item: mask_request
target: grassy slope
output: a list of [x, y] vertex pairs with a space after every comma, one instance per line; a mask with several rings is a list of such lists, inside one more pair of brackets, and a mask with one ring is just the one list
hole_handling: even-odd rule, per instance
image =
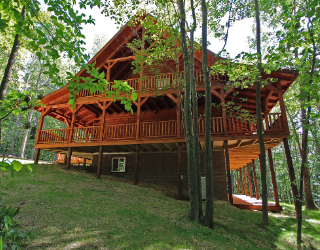
[[[277, 247], [281, 249], [287, 249], [294, 248], [296, 220], [292, 218], [293, 206], [285, 205], [285, 212], [280, 215], [270, 214], [270, 228], [264, 228], [259, 225], [261, 218], [261, 212], [245, 211], [237, 209], [225, 202], [215, 202], [215, 214], [216, 230], [211, 230], [188, 221], [186, 216], [188, 209], [188, 202], [171, 199], [158, 192], [124, 183], [120, 183], [104, 179], [96, 180], [93, 175], [74, 171], [66, 172], [62, 167], [55, 165], [34, 165], [34, 179], [24, 169], [12, 179], [8, 173], [0, 173], [2, 191], [8, 194], [4, 199], [9, 203], [22, 208], [19, 217], [25, 227], [34, 227], [36, 235], [28, 249], [214, 249], [273, 249]], [[319, 247], [320, 237], [320, 217], [319, 212], [309, 212], [304, 214], [303, 233], [306, 247]]]

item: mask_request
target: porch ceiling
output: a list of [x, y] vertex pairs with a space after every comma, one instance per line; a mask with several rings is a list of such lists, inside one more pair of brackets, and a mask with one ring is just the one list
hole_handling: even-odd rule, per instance
[[[228, 140], [229, 155], [230, 163], [230, 170], [236, 170], [245, 166], [253, 160], [259, 158], [260, 153], [259, 144], [257, 139], [245, 139], [241, 140]], [[140, 144], [140, 152], [177, 152], [178, 148], [178, 143], [169, 142], [167, 143], [154, 143]], [[93, 159], [93, 154], [99, 154], [99, 146], [80, 146], [78, 147], [73, 147], [72, 155], [81, 158]], [[135, 143], [130, 145], [103, 145], [103, 153], [133, 153], [136, 151], [136, 147]], [[282, 142], [282, 139], [277, 139], [272, 138], [268, 139], [265, 139], [265, 146], [266, 150], [274, 148]], [[49, 148], [43, 148], [43, 150], [66, 154], [68, 153], [68, 148], [61, 145], [61, 147]], [[212, 141], [212, 147], [214, 151], [223, 151], [223, 141]], [[199, 146], [201, 151], [204, 151], [204, 141], [200, 141]], [[187, 151], [186, 143], [182, 143], [182, 151]]]

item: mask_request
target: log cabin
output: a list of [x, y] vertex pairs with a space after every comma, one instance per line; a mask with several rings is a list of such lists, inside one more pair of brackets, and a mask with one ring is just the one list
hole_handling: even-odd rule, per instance
[[[91, 160], [97, 169], [97, 179], [103, 175], [111, 175], [130, 180], [137, 184], [141, 181], [155, 184], [175, 191], [179, 199], [188, 197], [188, 182], [186, 148], [180, 103], [184, 93], [179, 94], [175, 60], [167, 60], [157, 71], [152, 70], [152, 66], [146, 67], [138, 74], [133, 72], [132, 62], [137, 58], [127, 44], [136, 39], [142, 39], [144, 30], [139, 24], [131, 26], [127, 24], [87, 63], [91, 64], [96, 61], [95, 67], [99, 67], [99, 72], [105, 72], [109, 90], [115, 80], [125, 81], [137, 91], [138, 99], [132, 102], [133, 113], [126, 111], [119, 99], [115, 101], [99, 91], [92, 93], [88, 90], [81, 90], [77, 95], [74, 109], [68, 104], [69, 92], [66, 86], [44, 97], [41, 102], [46, 105], [35, 108], [41, 115], [35, 146], [36, 150], [35, 163], [39, 160], [40, 150], [46, 150], [66, 155], [66, 169], [70, 169], [70, 155]], [[258, 209], [259, 195], [254, 162], [259, 156], [259, 145], [255, 120], [256, 106], [256, 89], [254, 85], [243, 89], [230, 85], [228, 75], [210, 75], [212, 95], [212, 133], [214, 189], [215, 198], [232, 202], [240, 207]], [[287, 143], [289, 131], [283, 96], [298, 75], [296, 71], [278, 70], [268, 74], [263, 71], [262, 80], [272, 78], [277, 80], [263, 86], [261, 93], [261, 104], [263, 119], [264, 141], [269, 158], [275, 199], [273, 206], [276, 211], [280, 209], [271, 149], [283, 142]], [[199, 117], [199, 145], [202, 156], [204, 147], [204, 97], [199, 95], [198, 101]], [[204, 93], [201, 52], [195, 52], [195, 75], [198, 93]], [[66, 124], [67, 128], [43, 130], [44, 120], [48, 115]], [[231, 102], [240, 110], [248, 113], [252, 119], [245, 119], [232, 110], [225, 108]], [[232, 194], [231, 171], [236, 172], [239, 196]], [[277, 113], [270, 112], [279, 101], [281, 111]], [[208, 51], [208, 61], [211, 62], [215, 57], [214, 52]], [[201, 157], [201, 176], [205, 176], [203, 157]], [[179, 75], [183, 72], [183, 64], [179, 62]], [[83, 69], [76, 76], [87, 76]], [[153, 45], [146, 43], [145, 48]], [[250, 170], [255, 178], [251, 179]], [[255, 198], [255, 203], [249, 200]], [[225, 88], [228, 83], [229, 89]], [[181, 55], [178, 60], [182, 60]]]

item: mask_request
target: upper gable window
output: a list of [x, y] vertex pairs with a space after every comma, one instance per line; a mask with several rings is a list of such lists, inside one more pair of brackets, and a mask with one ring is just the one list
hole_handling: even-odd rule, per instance
[[112, 160], [112, 165], [111, 172], [125, 172], [126, 170], [126, 158], [124, 157], [113, 157]]

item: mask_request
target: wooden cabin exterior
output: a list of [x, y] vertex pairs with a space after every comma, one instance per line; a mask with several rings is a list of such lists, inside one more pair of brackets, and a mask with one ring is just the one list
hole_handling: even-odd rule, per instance
[[[170, 60], [165, 62], [165, 66], [158, 68], [161, 74], [155, 74], [150, 65], [138, 74], [133, 74], [132, 65], [135, 56], [127, 45], [134, 39], [142, 39], [143, 28], [139, 25], [131, 26], [125, 25], [100, 51], [88, 64], [95, 62], [100, 71], [105, 73], [110, 89], [114, 80], [124, 80], [137, 91], [138, 99], [132, 103], [133, 113], [126, 111], [123, 105], [118, 100], [114, 102], [103, 93], [81, 90], [76, 99], [76, 104], [74, 109], [68, 104], [69, 92], [66, 86], [44, 97], [42, 101], [46, 106], [37, 108], [41, 115], [35, 146], [37, 150], [35, 161], [38, 162], [40, 150], [47, 150], [92, 160], [97, 167], [97, 178], [104, 174], [130, 179], [136, 184], [140, 181], [154, 183], [175, 190], [179, 198], [188, 195], [188, 182], [186, 148], [183, 128], [177, 77], [175, 73], [176, 69], [176, 61]], [[214, 190], [216, 198], [228, 201], [226, 173], [226, 163], [230, 164], [231, 171], [236, 171], [241, 178], [249, 168], [249, 163], [259, 157], [259, 145], [255, 120], [241, 118], [235, 113], [224, 108], [225, 104], [232, 102], [255, 117], [256, 109], [255, 86], [243, 89], [232, 86], [225, 91], [226, 85], [230, 86], [227, 75], [210, 75], [213, 103], [218, 105], [212, 107], [212, 134], [214, 181]], [[284, 103], [283, 95], [297, 77], [297, 73], [289, 70], [278, 70], [269, 74], [263, 73], [263, 80], [271, 77], [278, 80], [264, 86], [261, 91], [265, 147], [268, 152], [289, 136], [289, 132]], [[204, 93], [201, 53], [195, 52], [195, 76], [199, 93]], [[199, 131], [200, 151], [204, 149], [204, 120], [201, 116], [204, 112], [204, 97], [199, 97], [198, 103], [199, 111]], [[44, 119], [48, 115], [65, 123], [67, 128], [47, 130], [42, 129]], [[280, 106], [281, 113], [270, 113], [278, 101]], [[208, 62], [212, 61], [215, 55], [209, 51]], [[183, 64], [179, 63], [179, 75], [183, 72]], [[87, 76], [86, 71], [81, 71], [76, 76]], [[201, 162], [201, 173], [205, 176], [203, 162]], [[227, 151], [230, 158], [224, 156]], [[70, 159], [66, 165], [70, 168]]]

